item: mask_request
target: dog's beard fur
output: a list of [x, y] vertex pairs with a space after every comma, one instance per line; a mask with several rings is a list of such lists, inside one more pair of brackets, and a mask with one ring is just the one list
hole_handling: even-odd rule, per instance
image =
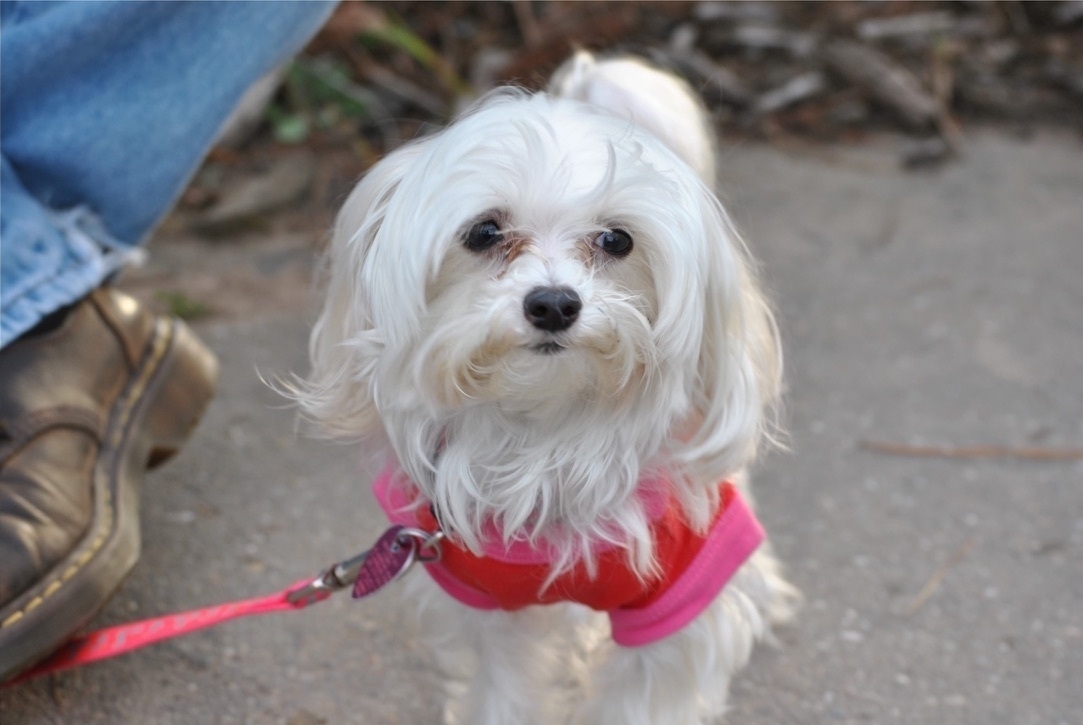
[[[626, 547], [633, 568], [646, 578], [655, 567], [648, 517], [636, 485], [647, 476], [665, 475], [693, 526], [704, 531], [717, 508], [718, 481], [738, 474], [754, 455], [778, 395], [780, 366], [775, 326], [757, 285], [743, 246], [701, 173], [711, 173], [714, 161], [678, 157], [711, 149], [701, 115], [681, 121], [671, 133], [697, 132], [697, 143], [666, 143], [664, 128], [649, 134], [625, 117], [633, 103], [600, 109], [557, 97], [506, 90], [492, 94], [445, 131], [396, 151], [372, 169], [344, 205], [331, 246], [327, 303], [312, 336], [313, 375], [294, 390], [306, 413], [332, 435], [358, 440], [376, 458], [393, 457], [433, 504], [448, 534], [480, 553], [484, 531], [549, 547], [555, 558], [554, 575], [580, 561], [593, 568], [592, 542], [609, 541]], [[549, 333], [531, 326], [523, 312], [525, 294], [545, 285], [572, 288], [583, 302], [575, 323], [565, 330]], [[492, 218], [504, 239], [490, 250], [468, 250], [463, 238], [472, 225]], [[559, 94], [590, 99], [590, 62], [561, 75]], [[594, 243], [600, 232], [623, 229], [634, 239], [628, 256], [612, 256]], [[634, 62], [628, 74], [654, 73], [696, 104], [684, 85]]]

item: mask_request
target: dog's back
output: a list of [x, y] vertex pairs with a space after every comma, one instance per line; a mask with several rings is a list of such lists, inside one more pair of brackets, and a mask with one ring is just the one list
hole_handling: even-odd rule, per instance
[[629, 57], [598, 60], [588, 52], [579, 51], [556, 71], [547, 89], [553, 95], [585, 102], [618, 116], [628, 118], [660, 139], [692, 167], [706, 184], [713, 187], [715, 180], [715, 170], [713, 137], [704, 106], [690, 87], [682, 80], [651, 66], [637, 58]]

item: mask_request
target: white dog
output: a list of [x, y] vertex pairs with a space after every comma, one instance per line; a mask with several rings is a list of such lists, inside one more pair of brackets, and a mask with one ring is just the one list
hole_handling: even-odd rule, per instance
[[[335, 226], [325, 307], [311, 337], [312, 375], [296, 392], [305, 412], [331, 434], [357, 440], [386, 466], [374, 489], [390, 520], [444, 534], [441, 562], [426, 565], [431, 576], [413, 576], [407, 589], [449, 678], [448, 720], [465, 723], [695, 723], [722, 713], [731, 674], [747, 662], [753, 643], [789, 613], [795, 592], [781, 577], [748, 505], [743, 473], [770, 425], [781, 384], [777, 333], [743, 245], [711, 188], [715, 166], [711, 136], [701, 105], [684, 83], [635, 59], [599, 61], [581, 52], [558, 71], [548, 93], [496, 90], [444, 131], [396, 150], [372, 168], [348, 199]], [[609, 614], [611, 634], [583, 645], [587, 607]], [[579, 663], [585, 667], [575, 703], [554, 696]], [[561, 631], [578, 633], [580, 647], [561, 639]]]

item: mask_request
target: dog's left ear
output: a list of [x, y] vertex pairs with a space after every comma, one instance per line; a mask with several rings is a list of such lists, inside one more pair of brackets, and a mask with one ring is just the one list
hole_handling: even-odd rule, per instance
[[774, 433], [776, 408], [780, 394], [782, 362], [777, 328], [769, 306], [761, 290], [752, 261], [745, 246], [721, 205], [709, 190], [703, 189], [707, 198], [703, 215], [706, 241], [706, 278], [702, 289], [703, 331], [693, 387], [693, 414], [683, 422], [681, 433], [682, 447], [674, 452], [680, 464], [695, 479], [709, 484], [734, 475], [751, 462], [762, 439]]

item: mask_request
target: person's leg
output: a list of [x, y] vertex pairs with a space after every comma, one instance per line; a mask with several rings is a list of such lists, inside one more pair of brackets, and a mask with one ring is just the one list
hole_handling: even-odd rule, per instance
[[173, 455], [187, 437], [212, 394], [216, 372], [214, 357], [179, 321], [153, 316], [133, 299], [102, 285], [166, 212], [214, 140], [224, 119], [249, 85], [297, 50], [328, 16], [332, 3], [4, 3], [0, 8], [3, 37], [0, 114], [0, 533], [0, 681], [14, 676], [58, 646], [102, 607], [134, 564], [139, 551], [138, 490], [145, 469]]
[[221, 125], [249, 85], [296, 52], [321, 25], [335, 4], [324, 2], [90, 2], [56, 3], [4, 3], [0, 10], [3, 37], [0, 94], [0, 146], [3, 156], [3, 183], [0, 187], [0, 242], [3, 246], [0, 274], [0, 347], [9, 343], [48, 313], [89, 293], [124, 260], [123, 251], [140, 243], [177, 197], [218, 134]]

